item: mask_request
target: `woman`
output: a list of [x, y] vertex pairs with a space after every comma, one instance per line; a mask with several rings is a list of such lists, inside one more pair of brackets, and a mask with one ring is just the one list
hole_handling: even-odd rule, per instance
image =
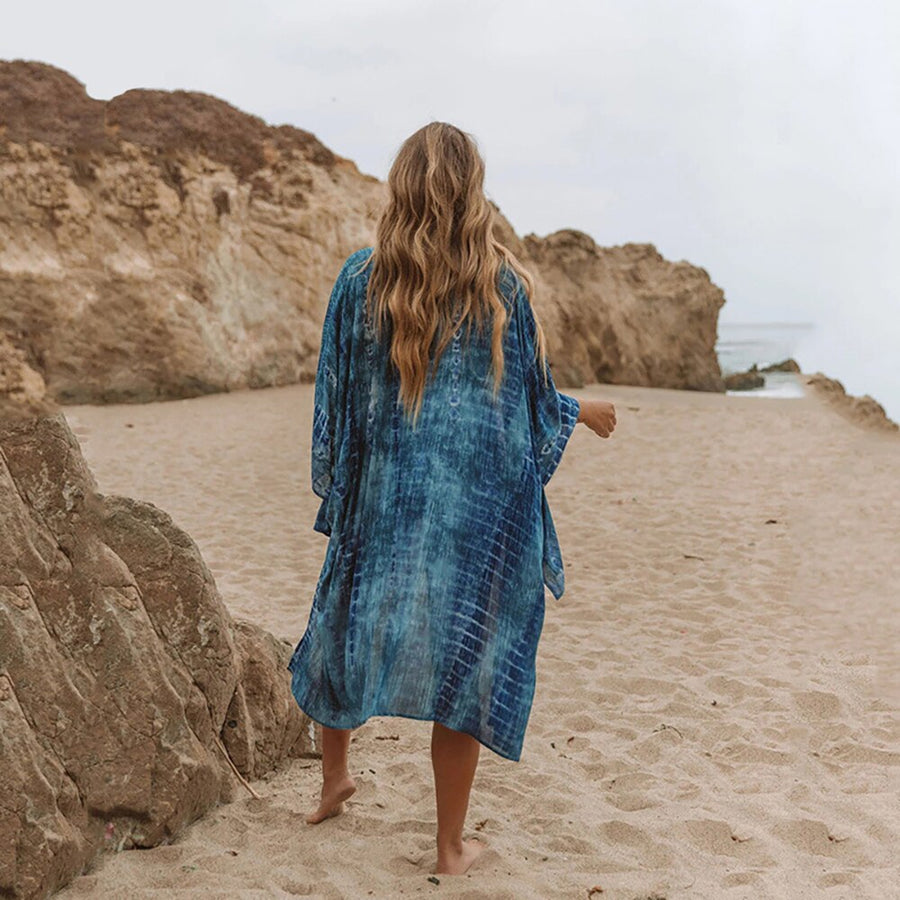
[[544, 336], [530, 303], [533, 281], [511, 253], [493, 238], [493, 210], [483, 192], [484, 166], [473, 138], [452, 125], [433, 121], [405, 140], [388, 174], [389, 200], [378, 224], [375, 244], [348, 257], [332, 290], [325, 318], [315, 386], [311, 487], [322, 500], [313, 528], [330, 537], [307, 626], [289, 664], [296, 703], [322, 727], [323, 785], [319, 807], [306, 818], [312, 824], [339, 813], [356, 786], [346, 763], [351, 730], [373, 716], [398, 716], [433, 721], [431, 751], [437, 806], [437, 873], [463, 874], [483, 847], [461, 836], [481, 744], [510, 760], [519, 760], [534, 691], [536, 650], [544, 618], [545, 586], [559, 599], [564, 589], [563, 564], [544, 490], [578, 421], [607, 438], [616, 425], [613, 403], [577, 399], [557, 392], [547, 363]]

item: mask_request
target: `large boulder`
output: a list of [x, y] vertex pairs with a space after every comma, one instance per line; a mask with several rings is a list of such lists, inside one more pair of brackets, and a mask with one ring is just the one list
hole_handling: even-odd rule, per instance
[[[0, 64], [0, 325], [25, 353], [30, 366], [45, 377], [49, 393], [62, 403], [143, 401], [313, 380], [325, 307], [339, 267], [348, 254], [373, 242], [376, 223], [387, 196], [386, 185], [328, 149], [310, 133], [290, 126], [273, 126], [205, 93], [181, 91], [130, 90], [105, 102], [88, 97], [83, 85], [64, 71], [41, 63], [18, 60]], [[520, 239], [498, 209], [496, 235], [532, 270], [538, 287], [534, 305], [546, 329], [558, 384], [574, 386], [595, 381], [722, 391], [723, 387], [715, 350], [717, 315], [724, 298], [702, 268], [666, 260], [649, 244], [601, 248], [586, 234], [568, 230]]]
[[314, 729], [292, 698], [286, 665], [292, 648], [249, 623], [233, 621], [194, 542], [163, 511], [148, 503], [100, 494], [63, 414], [46, 409], [35, 415], [34, 396], [20, 386], [31, 376], [15, 372], [8, 356], [0, 362], [0, 486], [0, 897], [42, 898], [76, 875], [104, 848], [149, 847], [168, 840], [215, 804], [233, 799], [243, 779], [259, 777], [286, 757], [316, 754]]
[[27, 364], [24, 353], [14, 346], [6, 334], [0, 332], [0, 415], [15, 416], [19, 417], [48, 412], [56, 408], [47, 396], [45, 383], [43, 377]]

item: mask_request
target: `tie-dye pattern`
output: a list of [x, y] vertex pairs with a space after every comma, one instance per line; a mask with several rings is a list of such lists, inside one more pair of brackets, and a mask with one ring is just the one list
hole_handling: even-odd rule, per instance
[[398, 716], [435, 721], [471, 735], [500, 756], [519, 761], [534, 693], [536, 651], [544, 619], [545, 584], [558, 599], [564, 591], [563, 562], [544, 488], [557, 466], [578, 418], [578, 400], [557, 391], [550, 374], [546, 386], [534, 354], [535, 326], [530, 304], [513, 272], [505, 266], [499, 282], [511, 316], [504, 346], [505, 371], [499, 397], [493, 400], [489, 333], [458, 331], [443, 353], [433, 381], [427, 384], [417, 429], [406, 423], [398, 396], [399, 380], [389, 367], [387, 344], [380, 344], [365, 317], [366, 273], [356, 273], [373, 249], [366, 247], [347, 258], [333, 288], [324, 321], [315, 388], [312, 446], [312, 489], [322, 499], [313, 528], [330, 537], [306, 629], [291, 658], [292, 688], [297, 703], [312, 719], [333, 728], [354, 728], [373, 716]]

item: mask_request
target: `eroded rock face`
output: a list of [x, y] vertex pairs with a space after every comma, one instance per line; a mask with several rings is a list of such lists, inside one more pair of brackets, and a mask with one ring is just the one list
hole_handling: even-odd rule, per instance
[[298, 128], [272, 127], [207, 94], [132, 90], [107, 102], [90, 99], [79, 82], [54, 67], [20, 61], [0, 64], [0, 324], [45, 379], [51, 394], [62, 402], [141, 401], [312, 379], [322, 320], [333, 280], [344, 258], [368, 240], [384, 186]]
[[43, 377], [28, 365], [25, 359], [25, 354], [14, 346], [6, 334], [0, 332], [0, 415], [14, 416], [33, 415], [50, 411], [52, 406], [46, 395], [46, 387]]
[[804, 376], [804, 383], [849, 421], [861, 426], [890, 433], [900, 433], [900, 425], [888, 417], [883, 406], [868, 394], [860, 396], [847, 394], [842, 382], [831, 378], [820, 372]]
[[291, 648], [249, 623], [234, 623], [222, 602], [212, 577], [193, 541], [154, 505], [100, 493], [62, 413], [37, 417], [0, 415], [0, 896], [41, 898], [73, 877], [103, 848], [147, 847], [166, 841], [216, 803], [232, 799], [239, 785], [227, 757], [245, 777], [258, 777], [283, 758], [316, 753], [310, 722], [292, 700], [286, 664]]
[[[313, 380], [325, 306], [341, 263], [351, 252], [373, 243], [377, 219], [387, 195], [386, 185], [324, 147], [312, 134], [289, 126], [272, 127], [218, 99], [199, 92], [130, 90], [106, 102], [88, 97], [82, 84], [63, 71], [37, 62], [0, 62], [0, 324], [46, 381], [49, 393], [61, 402], [141, 401]], [[497, 235], [536, 276], [535, 307], [547, 333], [558, 384], [575, 386], [594, 381], [723, 390], [714, 348], [718, 310], [725, 299], [701, 268], [664, 260], [650, 244], [600, 248], [584, 233], [569, 231], [520, 239], [498, 210]]]
[[718, 314], [725, 300], [722, 290], [712, 283], [705, 270], [685, 262], [668, 262], [649, 244], [630, 244], [609, 248], [598, 247], [587, 233], [566, 229], [541, 238], [530, 234], [520, 241], [504, 221], [500, 238], [536, 276], [539, 314], [549, 342], [557, 385], [579, 386], [592, 382], [713, 391], [725, 390], [715, 349]]

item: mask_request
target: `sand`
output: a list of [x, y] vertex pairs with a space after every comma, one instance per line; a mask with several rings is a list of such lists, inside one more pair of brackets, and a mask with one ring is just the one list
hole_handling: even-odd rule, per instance
[[[521, 761], [515, 764], [483, 749], [470, 803], [467, 836], [481, 836], [489, 845], [467, 875], [428, 881], [433, 864], [434, 804], [429, 754], [430, 723], [391, 717], [372, 718], [354, 734], [350, 764], [360, 786], [344, 815], [310, 827], [302, 817], [319, 796], [319, 761], [297, 759], [254, 786], [260, 795], [214, 809], [168, 846], [109, 855], [58, 895], [65, 898], [318, 897], [589, 898], [701, 898], [900, 898], [900, 677], [900, 437], [849, 423], [809, 388], [803, 399], [772, 399], [593, 384], [570, 394], [608, 398], [617, 404], [618, 428], [607, 441], [579, 425], [548, 488], [566, 566], [567, 590], [558, 603], [549, 592], [539, 653], [536, 695]], [[141, 406], [69, 407], [65, 410], [103, 491], [145, 498], [167, 510], [197, 541], [231, 610], [296, 643], [305, 626], [327, 539], [311, 529], [318, 502], [309, 486], [310, 384]]]

